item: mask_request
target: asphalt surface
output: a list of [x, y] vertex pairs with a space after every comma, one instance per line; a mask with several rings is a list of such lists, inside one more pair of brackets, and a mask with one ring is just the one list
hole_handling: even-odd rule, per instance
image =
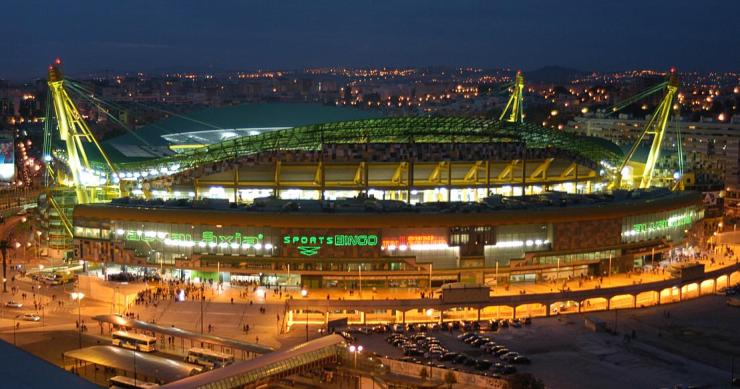
[[[623, 310], [618, 313], [604, 312], [534, 319], [531, 326], [503, 328], [494, 333], [483, 332], [499, 344], [528, 357], [533, 362], [529, 365], [515, 365], [519, 372], [528, 372], [543, 380], [548, 388], [558, 389], [579, 388], [609, 389], [614, 388], [669, 388], [692, 385], [704, 388], [729, 388], [732, 354], [736, 360], [735, 372], [740, 370], [740, 309], [725, 305], [726, 297], [710, 296], [677, 304], [638, 310]], [[428, 331], [428, 335], [437, 337], [442, 345], [451, 351], [464, 353], [472, 357], [489, 359], [494, 362], [502, 362], [495, 356], [489, 355], [456, 339], [461, 332]], [[403, 352], [385, 341], [386, 334], [353, 334], [365, 350], [393, 358], [401, 358]], [[594, 333], [584, 327], [585, 317], [599, 317], [611, 328], [617, 327], [617, 335], [603, 332]], [[480, 373], [474, 369], [435, 360], [434, 364]], [[430, 359], [415, 357], [424, 363]], [[635, 329], [635, 339], [630, 337]], [[668, 310], [671, 317], [665, 317]]]

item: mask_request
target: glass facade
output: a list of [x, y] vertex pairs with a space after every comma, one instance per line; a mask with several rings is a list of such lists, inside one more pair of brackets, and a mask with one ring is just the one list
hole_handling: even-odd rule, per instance
[[541, 265], [563, 265], [575, 262], [596, 261], [610, 257], [615, 258], [619, 255], [620, 251], [615, 249], [610, 250], [604, 250], [587, 252], [566, 254], [541, 256], [536, 256], [534, 259], [534, 264]]
[[[81, 247], [81, 259], [97, 261], [116, 261], [120, 259], [126, 263], [163, 265], [212, 271], [219, 267], [224, 271], [277, 273], [291, 271], [311, 271], [344, 272], [351, 278], [361, 271], [426, 271], [430, 263], [434, 270], [505, 267], [517, 260], [528, 266], [552, 267], [580, 262], [596, 262], [610, 257], [617, 258], [623, 256], [624, 249], [637, 243], [661, 239], [675, 242], [684, 239], [686, 230], [703, 217], [703, 210], [696, 205], [661, 212], [607, 219], [615, 228], [599, 243], [588, 236], [561, 235], [556, 243], [555, 231], [561, 224], [545, 224], [468, 225], [433, 227], [434, 218], [429, 219], [431, 225], [419, 228], [395, 227], [365, 229], [348, 226], [344, 228], [296, 228], [263, 226], [201, 225], [124, 221], [93, 218], [75, 220], [74, 234]], [[244, 212], [244, 219], [248, 220], [250, 213]], [[397, 223], [404, 224], [401, 217]]]
[[622, 243], [631, 243], [662, 238], [672, 241], [680, 241], [685, 235], [685, 231], [690, 228], [693, 223], [704, 218], [704, 210], [696, 206], [683, 208], [662, 212], [624, 217], [622, 225]]
[[525, 252], [542, 251], [550, 250], [552, 239], [552, 226], [545, 224], [523, 224], [521, 225], [509, 225], [496, 227], [495, 244], [486, 246], [485, 251], [486, 266], [495, 266], [497, 261], [500, 266], [508, 266], [511, 259], [517, 259], [524, 258]]
[[206, 256], [211, 255], [261, 257], [271, 257], [276, 251], [280, 235], [279, 231], [269, 228], [189, 225], [158, 223], [116, 222], [111, 226], [111, 237], [114, 242], [121, 242], [124, 248], [132, 250], [139, 256], [148, 258], [150, 262], [155, 263], [174, 264], [176, 259], [190, 258], [194, 255]]

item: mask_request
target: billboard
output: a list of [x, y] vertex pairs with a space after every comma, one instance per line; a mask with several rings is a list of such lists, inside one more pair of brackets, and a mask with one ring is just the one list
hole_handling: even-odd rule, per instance
[[310, 257], [317, 256], [323, 258], [376, 258], [380, 256], [381, 239], [379, 230], [354, 229], [286, 229], [281, 231], [281, 255], [285, 257]]
[[12, 181], [14, 177], [15, 173], [14, 148], [14, 140], [11, 134], [0, 134], [0, 181]]

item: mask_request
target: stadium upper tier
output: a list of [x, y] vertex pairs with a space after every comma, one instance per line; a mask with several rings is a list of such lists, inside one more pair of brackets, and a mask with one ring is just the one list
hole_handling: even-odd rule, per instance
[[[358, 120], [303, 126], [229, 139], [217, 143], [156, 159], [118, 164], [116, 167], [124, 181], [144, 177], [149, 179], [171, 174], [201, 166], [267, 152], [292, 151], [321, 151], [328, 144], [351, 145], [376, 144], [509, 144], [521, 146], [521, 159], [528, 159], [527, 153], [536, 153], [543, 150], [553, 150], [565, 153], [580, 163], [593, 169], [604, 163], [614, 166], [622, 157], [622, 151], [613, 143], [596, 138], [579, 136], [558, 132], [535, 125], [524, 123], [510, 123], [487, 119], [448, 117], [405, 117]], [[478, 160], [482, 156], [471, 155], [463, 160]]]

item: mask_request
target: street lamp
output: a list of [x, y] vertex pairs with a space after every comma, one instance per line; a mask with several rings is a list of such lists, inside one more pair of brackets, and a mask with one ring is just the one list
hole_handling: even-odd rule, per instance
[[[309, 338], [308, 310], [304, 307], [305, 317], [305, 326], [306, 338], [306, 342], [308, 342]], [[301, 296], [304, 297], [304, 298], [308, 296], [308, 290], [304, 287], [301, 291]]]
[[201, 336], [204, 332], [204, 310], [203, 312], [204, 306], [203, 308], [205, 297], [204, 292], [205, 294], [204, 284], [202, 280], [201, 279], [200, 292], [200, 322]]
[[353, 354], [354, 363], [354, 367], [356, 370], [357, 366], [357, 354], [361, 353], [363, 349], [363, 345], [354, 346], [356, 345], [350, 345], [349, 347], [349, 351]]
[[71, 294], [71, 298], [76, 301], [77, 301], [78, 305], [78, 330], [79, 328], [78, 337], [79, 346], [80, 350], [82, 348], [82, 344], [81, 337], [83, 326], [82, 327], [81, 316], [81, 302], [84, 297], [85, 297], [84, 293], [80, 292], [72, 292]]
[[39, 258], [40, 258], [40, 243], [41, 239], [42, 231], [38, 230], [36, 230], [36, 233], [37, 239], [33, 240], [36, 245], [36, 257]]
[[14, 346], [15, 344], [16, 346], [16, 330], [18, 326], [18, 319], [20, 315], [16, 315], [14, 318], [13, 333]]

